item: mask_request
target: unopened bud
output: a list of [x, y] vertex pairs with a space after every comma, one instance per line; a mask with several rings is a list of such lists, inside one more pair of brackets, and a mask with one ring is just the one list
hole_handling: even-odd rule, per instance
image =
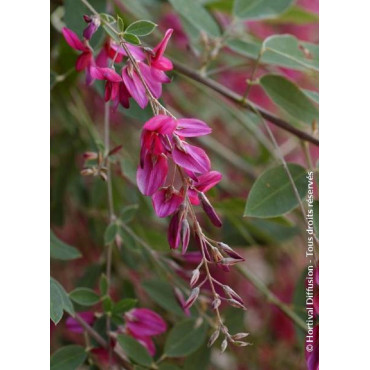
[[199, 287], [197, 287], [192, 290], [190, 295], [186, 302], [185, 301], [184, 308], [190, 308], [196, 300], [198, 297], [200, 291]]
[[232, 336], [231, 338], [236, 341], [242, 339], [250, 335], [248, 334], [250, 333], [238, 333], [233, 335]]
[[121, 150], [123, 146], [121, 145], [114, 147], [113, 149], [109, 151], [108, 156], [114, 155], [115, 154]]
[[217, 248], [213, 247], [212, 246], [211, 252], [213, 259], [216, 263], [217, 263], [221, 262], [224, 258]]
[[246, 310], [246, 308], [243, 304], [238, 301], [234, 299], [227, 299], [226, 301], [232, 306], [238, 308], [242, 308], [240, 309]]
[[243, 303], [243, 301], [241, 297], [229, 286], [225, 285], [222, 286], [222, 287], [226, 295], [237, 300], [241, 303]]
[[202, 207], [204, 211], [207, 215], [211, 221], [215, 226], [220, 227], [222, 226], [222, 222], [219, 217], [215, 211], [213, 207], [210, 203], [208, 199], [204, 194], [205, 193], [200, 192], [199, 194], [198, 192], [198, 197], [201, 203]]
[[221, 348], [221, 353], [223, 353], [226, 349], [228, 345], [228, 342], [226, 338], [222, 341]]
[[242, 261], [241, 259], [236, 259], [229, 257], [231, 258], [223, 258], [221, 262], [220, 260], [221, 264], [228, 266], [231, 266]]
[[83, 158], [86, 160], [93, 160], [98, 158], [98, 154], [95, 152], [86, 152], [83, 154]]
[[234, 342], [233, 343], [233, 344], [240, 347], [244, 347], [250, 345], [251, 345], [251, 343], [240, 341], [236, 341]]
[[182, 254], [183, 256], [186, 252], [189, 244], [190, 236], [190, 229], [189, 224], [186, 218], [182, 221], [181, 230], [181, 234], [182, 250]]
[[208, 343], [207, 344], [208, 347], [211, 347], [215, 342], [218, 338], [220, 333], [220, 329], [218, 328], [211, 336], [209, 339]]
[[89, 168], [85, 168], [87, 169], [80, 170], [82, 171], [80, 172], [82, 176], [89, 176], [94, 174], [94, 170]]
[[195, 269], [194, 271], [193, 269], [192, 275], [190, 281], [190, 286], [193, 287], [197, 282], [200, 276], [200, 272], [199, 269]]
[[224, 243], [220, 242], [218, 242], [217, 245], [226, 253], [231, 257], [235, 259], [243, 260], [243, 261], [245, 260], [241, 255], [236, 252], [228, 245]]
[[217, 297], [213, 300], [212, 304], [212, 308], [215, 310], [218, 309], [218, 308], [221, 304], [221, 299], [218, 297]]

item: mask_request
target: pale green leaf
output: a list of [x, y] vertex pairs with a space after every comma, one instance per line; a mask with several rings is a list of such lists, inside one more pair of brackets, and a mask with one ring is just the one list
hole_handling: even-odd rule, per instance
[[264, 19], [273, 18], [277, 16], [285, 11], [292, 5], [294, 0], [235, 0], [234, 11], [234, 15], [242, 19]]
[[[283, 165], [265, 171], [256, 181], [253, 185], [248, 197], [244, 215], [253, 217], [268, 218], [279, 216], [289, 212], [298, 205], [298, 200], [293, 190], [292, 185], [286, 172]], [[298, 191], [300, 199], [303, 199], [307, 192], [307, 173], [305, 169], [299, 165], [295, 164], [288, 164], [288, 167]]]
[[51, 356], [50, 363], [50, 370], [74, 370], [84, 363], [87, 356], [85, 349], [81, 346], [77, 345], [69, 345], [59, 349]]
[[94, 305], [99, 302], [100, 298], [98, 294], [95, 293], [92, 289], [86, 288], [76, 288], [76, 289], [72, 291], [69, 295], [72, 300], [81, 305], [86, 306], [90, 306]]
[[150, 367], [153, 361], [152, 357], [149, 354], [146, 348], [145, 348], [137, 341], [130, 336], [122, 335], [118, 335], [117, 339], [119, 344], [122, 348], [126, 355], [134, 362], [138, 364], [143, 366]]
[[70, 246], [62, 241], [51, 231], [50, 234], [50, 257], [55, 259], [64, 260], [72, 260], [81, 257], [81, 253], [75, 248], [71, 246]]
[[55, 325], [60, 321], [63, 315], [63, 310], [74, 316], [74, 309], [72, 304], [67, 294], [64, 289], [54, 278], [50, 277], [50, 317], [52, 321], [53, 321]]
[[145, 36], [151, 34], [157, 26], [156, 24], [150, 21], [146, 20], [140, 20], [133, 23], [132, 23], [127, 27], [126, 32], [138, 36]]

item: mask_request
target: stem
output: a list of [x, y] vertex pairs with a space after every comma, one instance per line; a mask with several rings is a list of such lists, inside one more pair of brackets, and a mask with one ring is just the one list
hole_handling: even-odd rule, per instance
[[[111, 347], [107, 341], [87, 323], [77, 314], [76, 313], [75, 318], [90, 336], [92, 338], [101, 346], [106, 349], [111, 348]], [[125, 359], [120, 351], [116, 349], [114, 349], [114, 353], [124, 367], [124, 369], [130, 370], [134, 367]]]
[[284, 130], [289, 132], [303, 140], [310, 142], [319, 147], [319, 140], [315, 137], [305, 132], [298, 129], [291, 125], [287, 122], [275, 116], [269, 112], [260, 107], [250, 102], [244, 101], [242, 96], [229, 89], [215, 81], [206, 77], [202, 76], [197, 72], [182, 64], [176, 61], [173, 61], [173, 64], [176, 71], [210, 88], [232, 101], [238, 105], [252, 111], [257, 110], [263, 118]]

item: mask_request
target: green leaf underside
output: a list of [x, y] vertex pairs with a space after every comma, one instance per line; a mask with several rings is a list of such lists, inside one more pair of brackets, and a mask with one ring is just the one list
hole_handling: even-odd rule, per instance
[[50, 364], [50, 370], [76, 370], [79, 366], [83, 364], [87, 356], [87, 354], [82, 346], [76, 345], [70, 345], [61, 348], [54, 353], [51, 357]]
[[304, 66], [304, 67], [318, 71], [319, 69], [319, 56], [318, 45], [306, 43], [306, 46], [295, 37], [291, 35], [288, 34], [284, 35], [275, 35], [271, 36], [264, 40], [263, 45], [264, 49], [272, 52], [294, 61]]
[[115, 304], [114, 304], [112, 312], [114, 313], [112, 314], [122, 314], [127, 311], [128, 311], [136, 306], [137, 302], [137, 299], [129, 298], [125, 298], [127, 299], [123, 299]]
[[128, 42], [131, 44], [136, 45], [140, 45], [141, 43], [140, 39], [135, 35], [130, 33], [125, 32], [123, 35], [123, 38]]
[[169, 333], [165, 344], [164, 353], [169, 357], [181, 357], [189, 355], [197, 350], [204, 342], [206, 338], [207, 330], [207, 325], [203, 322], [201, 325], [197, 326], [197, 319], [187, 319], [178, 323], [173, 327]]
[[[261, 60], [261, 64], [266, 64], [275, 65], [301, 71], [307, 69], [307, 61], [303, 63], [294, 59], [294, 58], [277, 53], [275, 51], [268, 49], [263, 54]], [[243, 56], [256, 60], [262, 45], [262, 43], [254, 41], [248, 41], [236, 39], [231, 39], [226, 43], [233, 51]], [[316, 69], [316, 65], [318, 68], [318, 47], [317, 45], [305, 42], [300, 42], [301, 45], [308, 50], [309, 50], [313, 57], [312, 61], [312, 65], [310, 65], [310, 69]]]
[[50, 257], [55, 259], [64, 260], [72, 260], [81, 257], [81, 253], [75, 248], [71, 246], [70, 246], [62, 241], [51, 231], [50, 234]]
[[127, 27], [126, 32], [138, 36], [145, 36], [150, 34], [153, 32], [157, 25], [154, 23], [150, 21], [144, 20], [140, 20], [133, 23], [132, 23]]
[[196, 0], [169, 0], [174, 9], [183, 17], [194, 27], [199, 31], [203, 31], [212, 36], [216, 37], [220, 35], [220, 31], [219, 26], [207, 10]]
[[62, 286], [54, 279], [50, 276], [50, 317], [56, 326], [61, 319], [63, 315], [63, 310], [74, 316], [74, 309], [72, 304], [67, 294]]
[[[244, 215], [253, 217], [266, 218], [279, 216], [289, 212], [297, 206], [298, 202], [287, 174], [283, 165], [268, 170], [259, 177], [253, 185], [248, 197]], [[305, 197], [307, 190], [306, 170], [298, 164], [287, 164], [301, 199]]]
[[141, 344], [131, 337], [124, 335], [118, 335], [117, 340], [120, 345], [129, 358], [137, 364], [145, 366], [150, 367], [153, 361], [147, 350]]
[[319, 115], [318, 109], [306, 95], [295, 84], [284, 77], [279, 75], [265, 75], [260, 80], [260, 84], [268, 95], [276, 105], [287, 113], [292, 117], [306, 124], [311, 125], [314, 120], [318, 121]]
[[142, 285], [147, 294], [159, 305], [163, 308], [177, 315], [184, 316], [184, 312], [180, 307], [174, 295], [172, 286], [168, 283], [164, 281], [158, 280], [152, 280], [144, 281]]
[[277, 16], [287, 10], [292, 4], [294, 0], [235, 0], [233, 12], [236, 17], [243, 19], [261, 19], [272, 18]]
[[72, 300], [81, 305], [86, 306], [90, 306], [94, 305], [98, 303], [100, 299], [98, 294], [95, 293], [92, 289], [86, 288], [76, 288], [76, 289], [72, 291], [69, 295]]

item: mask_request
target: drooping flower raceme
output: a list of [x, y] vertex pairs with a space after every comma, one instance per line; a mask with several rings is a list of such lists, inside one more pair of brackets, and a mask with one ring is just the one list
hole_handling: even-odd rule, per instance
[[[206, 151], [188, 141], [194, 138], [210, 134], [212, 130], [205, 122], [196, 118], [176, 118], [157, 100], [162, 94], [162, 84], [171, 81], [165, 73], [173, 68], [173, 64], [164, 54], [173, 31], [169, 29], [157, 46], [151, 49], [128, 44], [118, 32], [119, 43], [108, 38], [96, 58], [89, 42], [102, 20], [95, 16], [84, 16], [88, 25], [84, 32], [82, 42], [72, 30], [64, 28], [63, 34], [68, 44], [76, 50], [82, 52], [77, 61], [76, 66], [77, 71], [86, 70], [87, 82], [91, 83], [96, 79], [105, 81], [104, 101], [112, 103], [115, 109], [120, 103], [125, 109], [129, 107], [131, 97], [143, 109], [150, 103], [154, 116], [144, 124], [140, 143], [141, 147], [136, 179], [138, 187], [141, 193], [152, 198], [153, 208], [159, 218], [171, 216], [168, 229], [168, 241], [171, 249], [177, 249], [181, 246], [181, 255], [185, 257], [192, 236], [199, 249], [198, 255], [199, 263], [191, 275], [190, 284], [191, 290], [187, 300], [183, 298], [181, 290], [177, 289], [175, 294], [186, 314], [201, 294], [201, 287], [208, 280], [212, 295], [211, 308], [217, 311], [218, 327], [211, 337], [209, 345], [213, 344], [221, 332], [224, 336], [221, 350], [225, 350], [229, 342], [242, 346], [249, 344], [241, 341], [248, 333], [229, 334], [218, 311], [222, 301], [232, 306], [245, 309], [242, 298], [228, 286], [221, 283], [212, 276], [208, 265], [212, 264], [227, 272], [231, 266], [245, 259], [226, 244], [209, 238], [203, 232], [196, 215], [194, 207], [200, 206], [213, 224], [218, 227], [222, 227], [222, 222], [206, 195], [209, 190], [220, 182], [222, 178], [221, 173], [211, 169], [211, 163]], [[145, 309], [135, 309], [125, 314], [125, 332], [134, 337], [147, 348], [150, 354], [154, 354], [155, 348], [151, 337], [160, 334], [166, 330], [166, 324], [155, 312]], [[223, 295], [216, 293], [215, 284], [222, 288]], [[97, 172], [85, 170], [86, 174]]]

